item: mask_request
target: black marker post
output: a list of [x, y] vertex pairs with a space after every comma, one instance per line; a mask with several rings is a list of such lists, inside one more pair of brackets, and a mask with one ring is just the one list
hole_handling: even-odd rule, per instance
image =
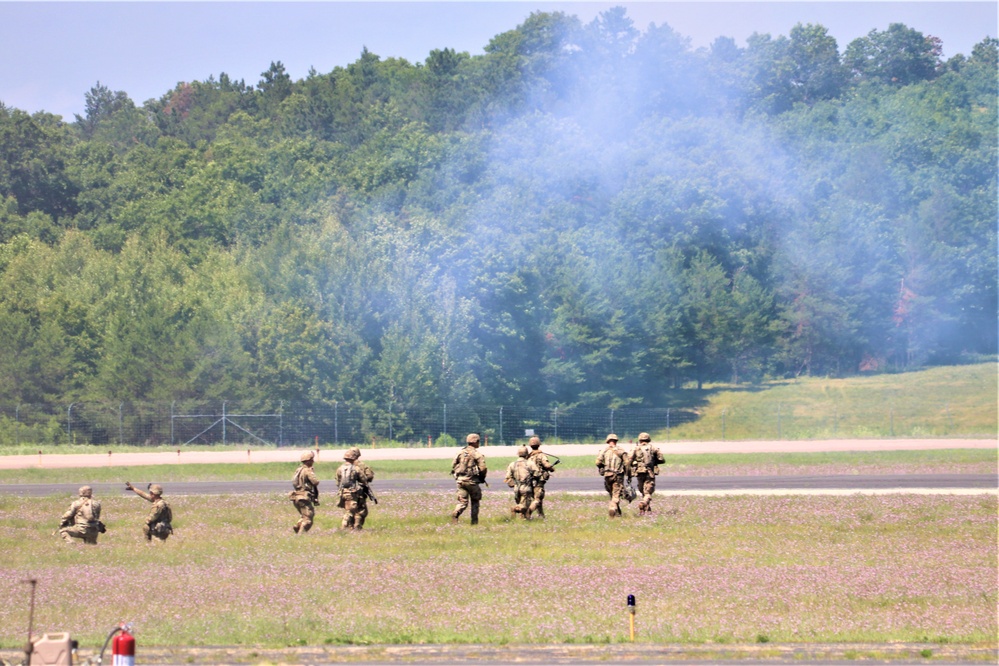
[[630, 593], [627, 597], [627, 601], [630, 623], [630, 638], [631, 642], [634, 642], [635, 636], [635, 619], [636, 605], [635, 596]]

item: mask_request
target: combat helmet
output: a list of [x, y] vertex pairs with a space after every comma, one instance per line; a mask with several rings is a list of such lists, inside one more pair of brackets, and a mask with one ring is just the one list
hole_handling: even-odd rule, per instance
[[526, 458], [529, 454], [529, 452], [528, 448], [524, 446], [519, 446], [517, 452], [518, 457]]
[[361, 453], [359, 448], [355, 447], [351, 447], [345, 451], [344, 455], [344, 459], [350, 461], [356, 460], [360, 457]]
[[540, 438], [536, 436], [532, 436], [529, 441], [529, 445], [532, 449], [536, 449], [540, 447], [541, 443]]
[[301, 462], [313, 461], [315, 457], [315, 453], [311, 451], [307, 451], [302, 453], [300, 457]]
[[85, 486], [80, 487], [78, 493], [80, 497], [92, 497], [92, 487], [88, 485], [83, 485]]
[[478, 445], [480, 442], [480, 436], [476, 433], [469, 433], [466, 438], [466, 444], [473, 445], [471, 444]]
[[162, 486], [158, 484], [151, 484], [148, 488], [149, 494], [157, 496], [162, 496], [163, 492]]
[[615, 442], [615, 443], [619, 441], [617, 435], [612, 433], [608, 434], [605, 440], [606, 443], [610, 443], [611, 441]]
[[638, 435], [638, 441], [641, 442], [651, 442], [651, 437], [648, 433], [644, 432], [643, 432]]

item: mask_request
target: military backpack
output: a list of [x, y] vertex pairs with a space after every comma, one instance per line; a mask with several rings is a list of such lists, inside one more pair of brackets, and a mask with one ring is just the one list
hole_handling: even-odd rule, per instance
[[467, 450], [463, 450], [459, 455], [456, 461], [453, 473], [457, 477], [467, 476], [476, 479], [479, 475], [478, 465], [472, 453]]

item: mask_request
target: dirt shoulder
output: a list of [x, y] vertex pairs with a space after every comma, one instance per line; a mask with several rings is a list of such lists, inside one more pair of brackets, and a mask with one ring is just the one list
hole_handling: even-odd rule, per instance
[[[96, 454], [48, 454], [0, 456], [0, 469], [41, 469], [190, 464], [297, 462], [306, 449], [298, 448], [263, 449], [259, 450], [191, 451], [185, 450], [146, 452], [116, 452], [112, 449]], [[761, 453], [910, 450], [975, 448], [996, 449], [999, 442], [995, 439], [852, 439], [845, 440], [717, 441], [655, 442], [665, 455], [708, 453]], [[447, 459], [455, 455], [457, 448], [379, 448], [364, 447], [364, 458], [369, 461], [386, 460]], [[543, 450], [558, 456], [595, 456], [604, 444], [543, 445]], [[318, 459], [332, 461], [342, 459], [345, 448], [319, 448]], [[502, 451], [504, 455], [512, 455], [513, 447], [483, 447], [483, 452]], [[626, 442], [625, 449], [632, 445]]]
[[[376, 663], [453, 664], [481, 663], [502, 664], [554, 664], [611, 663], [656, 664], [748, 662], [757, 663], [924, 663], [928, 660], [947, 663], [994, 664], [999, 656], [996, 645], [943, 645], [932, 643], [852, 644], [714, 644], [692, 645], [675, 644], [655, 645], [632, 643], [607, 645], [419, 645], [311, 646], [280, 648], [268, 648], [235, 646], [203, 648], [146, 648], [136, 645], [136, 662], [146, 664], [289, 664]], [[0, 657], [13, 664], [23, 658], [23, 652], [0, 651]], [[80, 660], [98, 655], [81, 650], [79, 655]]]

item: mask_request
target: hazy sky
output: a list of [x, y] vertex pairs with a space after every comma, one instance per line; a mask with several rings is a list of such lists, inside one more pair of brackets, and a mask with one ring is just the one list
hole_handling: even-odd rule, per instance
[[533, 11], [562, 11], [579, 17], [586, 24], [607, 7], [624, 6], [638, 29], [665, 24], [691, 39], [693, 47], [707, 46], [718, 36], [733, 37], [741, 47], [753, 32], [787, 35], [796, 22], [823, 24], [837, 40], [841, 53], [852, 40], [896, 21], [943, 40], [945, 58], [960, 53], [968, 55], [975, 43], [997, 34], [997, 2], [812, 2], [800, 0], [777, 2], [533, 2], [522, 0], [487, 2], [13, 2], [0, 0], [0, 102], [32, 113], [43, 110], [63, 115], [67, 121], [83, 111], [85, 93], [98, 81], [114, 90], [124, 90], [137, 104], [162, 96], [181, 81], [203, 80], [223, 72], [254, 86], [272, 61], [281, 61], [293, 79], [305, 78], [310, 66], [323, 73], [355, 61], [364, 46], [382, 58], [399, 57], [422, 63], [431, 50], [447, 47], [479, 55], [493, 36], [516, 27]]

